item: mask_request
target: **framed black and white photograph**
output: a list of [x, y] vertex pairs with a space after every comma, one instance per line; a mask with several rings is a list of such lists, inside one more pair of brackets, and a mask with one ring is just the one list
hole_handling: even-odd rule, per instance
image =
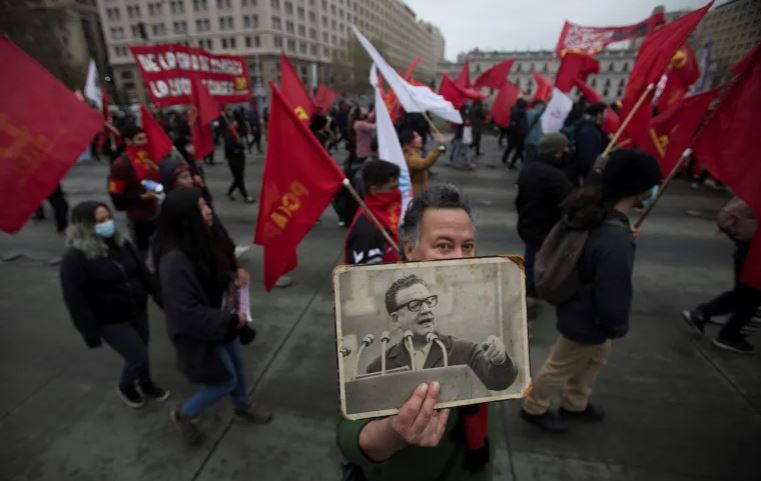
[[502, 256], [382, 265], [337, 266], [333, 273], [336, 319], [338, 369], [342, 413], [350, 420], [395, 414], [420, 383], [438, 381], [441, 385], [437, 408], [442, 408], [522, 397], [530, 382], [524, 274], [521, 260]]

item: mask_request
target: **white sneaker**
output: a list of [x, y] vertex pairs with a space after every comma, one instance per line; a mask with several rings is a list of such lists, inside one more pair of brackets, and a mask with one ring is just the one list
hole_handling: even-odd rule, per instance
[[282, 275], [276, 282], [274, 286], [280, 288], [284, 288], [288, 287], [293, 284], [293, 282], [292, 278], [286, 275]]

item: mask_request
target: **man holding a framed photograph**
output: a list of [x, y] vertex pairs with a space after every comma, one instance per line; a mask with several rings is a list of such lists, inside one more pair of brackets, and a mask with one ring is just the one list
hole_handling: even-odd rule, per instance
[[[339, 419], [337, 442], [345, 458], [354, 464], [356, 479], [407, 481], [424, 480], [457, 481], [485, 481], [493, 479], [494, 444], [489, 441], [497, 436], [498, 426], [494, 404], [481, 404], [452, 409], [434, 410], [441, 386], [436, 381], [429, 384], [424, 383], [418, 386], [408, 401], [403, 404], [396, 415], [383, 418], [354, 421]], [[412, 261], [465, 258], [475, 256], [475, 233], [469, 207], [455, 187], [450, 185], [433, 187], [417, 195], [408, 206], [400, 234], [405, 257]], [[489, 359], [499, 360], [500, 350], [496, 343], [490, 347]], [[431, 297], [425, 296], [424, 303]]]

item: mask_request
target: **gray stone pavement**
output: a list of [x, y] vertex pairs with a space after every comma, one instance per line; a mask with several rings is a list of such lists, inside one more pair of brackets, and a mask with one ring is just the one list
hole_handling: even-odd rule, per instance
[[[61, 299], [57, 268], [47, 262], [62, 253], [62, 239], [55, 234], [48, 206], [48, 221], [30, 222], [18, 236], [0, 235], [0, 255], [17, 258], [0, 264], [0, 480], [240, 480], [337, 480], [340, 456], [333, 438], [338, 402], [330, 270], [340, 259], [345, 231], [338, 228], [333, 210], [329, 208], [299, 248], [299, 266], [292, 274], [294, 286], [265, 293], [261, 281], [261, 250], [254, 246], [242, 260], [253, 275], [252, 309], [260, 334], [255, 343], [245, 349], [249, 388], [255, 400], [273, 407], [277, 418], [267, 426], [247, 426], [232, 422], [230, 406], [224, 401], [205, 413], [201, 424], [208, 436], [201, 448], [185, 448], [168, 419], [169, 406], [195, 391], [174, 368], [174, 352], [166, 336], [163, 314], [151, 304], [151, 359], [154, 378], [173, 392], [168, 404], [148, 403], [141, 411], [124, 407], [113, 390], [122, 363], [108, 347], [89, 351], [73, 327]], [[712, 217], [729, 195], [708, 190], [694, 191], [679, 180], [644, 226], [638, 249], [634, 283], [636, 290], [630, 336], [615, 342], [613, 355], [598, 381], [594, 399], [606, 407], [609, 417], [601, 424], [576, 426], [565, 436], [550, 436], [518, 419], [519, 401], [501, 403], [504, 438], [499, 441], [496, 480], [761, 480], [761, 357], [740, 357], [713, 349], [708, 339], [694, 338], [682, 325], [678, 312], [714, 296], [731, 285], [731, 243], [717, 235]], [[487, 135], [479, 170], [464, 173], [437, 164], [435, 182], [449, 181], [461, 186], [474, 204], [480, 254], [519, 253], [522, 247], [515, 229], [515, 173], [485, 166], [499, 162], [496, 141]], [[225, 164], [219, 164], [207, 170], [218, 213], [239, 245], [250, 244], [258, 206], [229, 201], [222, 195], [231, 178]], [[106, 199], [105, 164], [77, 165], [63, 182], [70, 204], [86, 199]], [[531, 369], [537, 372], [556, 336], [552, 309], [545, 304], [532, 326]], [[250, 156], [246, 176], [250, 190], [258, 196], [263, 156]], [[686, 215], [687, 210], [698, 210], [703, 216]]]

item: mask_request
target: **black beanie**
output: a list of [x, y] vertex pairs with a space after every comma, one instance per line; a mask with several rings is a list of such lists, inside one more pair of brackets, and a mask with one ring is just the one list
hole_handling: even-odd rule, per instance
[[602, 174], [602, 190], [603, 200], [615, 202], [625, 197], [633, 196], [644, 192], [661, 182], [661, 172], [657, 160], [651, 155], [637, 149], [619, 149], [612, 152]]

